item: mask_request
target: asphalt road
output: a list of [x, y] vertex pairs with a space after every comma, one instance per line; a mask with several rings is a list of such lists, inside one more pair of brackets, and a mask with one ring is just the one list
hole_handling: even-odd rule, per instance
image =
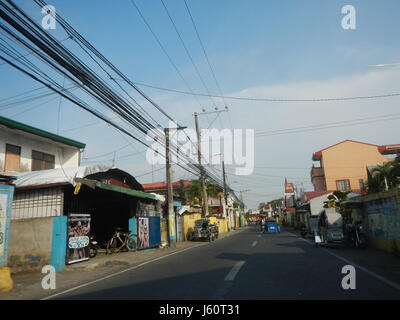
[[278, 234], [260, 234], [258, 227], [248, 227], [244, 231], [208, 244], [195, 247], [116, 275], [89, 285], [85, 285], [57, 296], [53, 299], [145, 299], [154, 300], [177, 299], [181, 300], [190, 299], [218, 300], [223, 299], [353, 299], [400, 299], [400, 285], [380, 277], [363, 267], [356, 267], [356, 289], [343, 290], [341, 283], [345, 275], [341, 273], [342, 269], [349, 261], [340, 257], [340, 250], [318, 248], [289, 232], [284, 231]]

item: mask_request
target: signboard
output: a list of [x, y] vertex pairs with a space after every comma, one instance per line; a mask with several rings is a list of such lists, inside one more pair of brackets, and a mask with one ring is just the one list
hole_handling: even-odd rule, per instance
[[89, 259], [89, 253], [90, 231], [90, 214], [69, 214], [68, 219], [68, 229], [67, 252], [67, 263], [69, 264], [84, 261]]
[[284, 195], [287, 196], [295, 195], [294, 194], [294, 187], [293, 183], [285, 183], [285, 191]]
[[11, 217], [12, 203], [14, 191], [14, 187], [6, 185], [0, 185], [0, 267], [3, 267], [7, 266], [8, 254], [8, 248], [10, 233], [10, 227]]
[[150, 246], [149, 227], [149, 218], [145, 217], [138, 217], [138, 249], [142, 249], [149, 248]]

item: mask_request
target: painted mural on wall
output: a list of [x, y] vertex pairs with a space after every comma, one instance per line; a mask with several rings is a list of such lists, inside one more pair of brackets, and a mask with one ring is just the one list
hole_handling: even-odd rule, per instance
[[68, 217], [68, 241], [67, 256], [67, 260], [69, 264], [87, 260], [89, 259], [89, 251], [90, 229], [90, 214], [70, 214]]
[[11, 214], [12, 202], [14, 191], [14, 187], [6, 185], [0, 185], [0, 267], [7, 266], [8, 254], [8, 246], [10, 234], [10, 228]]
[[138, 248], [141, 249], [149, 248], [150, 246], [149, 227], [149, 219], [144, 217], [139, 217], [138, 220], [138, 235], [139, 243]]
[[400, 226], [399, 211], [396, 200], [396, 197], [392, 197], [388, 198], [383, 198], [366, 202], [365, 206], [368, 217], [368, 223], [369, 233], [376, 237], [394, 239], [400, 239]]

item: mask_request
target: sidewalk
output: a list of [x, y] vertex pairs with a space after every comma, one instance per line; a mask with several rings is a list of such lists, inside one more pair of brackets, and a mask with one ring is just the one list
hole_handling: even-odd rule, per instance
[[[400, 257], [385, 251], [369, 247], [365, 249], [358, 249], [346, 247], [335, 247], [324, 247], [324, 249], [328, 250], [334, 254], [339, 256], [353, 263], [354, 264], [367, 269], [372, 272], [398, 284], [400, 284]], [[285, 227], [284, 230], [292, 233], [301, 238], [299, 231], [289, 227]], [[310, 242], [310, 244], [314, 245], [314, 238], [311, 236], [307, 236], [304, 240]], [[322, 248], [314, 248], [317, 250]]]
[[[186, 241], [177, 243], [175, 248], [157, 248], [132, 252], [123, 252], [111, 255], [99, 254], [94, 258], [84, 262], [68, 265], [60, 272], [56, 273], [56, 290], [44, 290], [40, 284], [45, 274], [39, 273], [33, 273], [17, 274], [12, 276], [14, 283], [14, 288], [10, 291], [6, 293], [0, 293], [0, 300], [30, 300], [43, 298], [82, 284], [100, 279], [114, 273], [123, 271], [123, 270], [144, 264], [156, 259], [160, 259], [165, 256], [173, 254], [197, 246], [206, 245], [210, 242], [202, 241]], [[244, 227], [227, 233], [220, 234], [218, 240], [234, 235], [244, 230]]]

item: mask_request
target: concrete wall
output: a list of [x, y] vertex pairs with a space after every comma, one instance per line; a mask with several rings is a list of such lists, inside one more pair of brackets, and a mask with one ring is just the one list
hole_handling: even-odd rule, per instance
[[201, 213], [184, 213], [183, 215], [184, 233], [184, 239], [187, 240], [188, 240], [188, 233], [192, 231], [194, 227], [195, 221], [202, 218]]
[[394, 190], [368, 195], [359, 199], [364, 202], [364, 211], [366, 215], [367, 235], [368, 245], [380, 249], [398, 254], [400, 254], [400, 190]]
[[367, 180], [367, 175], [366, 166], [371, 165], [382, 164], [389, 160], [379, 153], [377, 146], [361, 143], [349, 141], [346, 141], [337, 145], [322, 151], [322, 156], [324, 168], [327, 190], [337, 190], [336, 180], [350, 180], [350, 189], [360, 189], [359, 179], [363, 179], [365, 184]]
[[61, 144], [45, 138], [37, 136], [17, 130], [12, 130], [3, 126], [0, 126], [0, 172], [4, 172], [5, 168], [5, 156], [6, 144], [12, 144], [21, 147], [20, 173], [21, 172], [31, 171], [32, 161], [32, 150], [46, 153], [55, 156], [55, 168], [66, 167], [72, 167], [79, 166], [80, 158], [80, 150], [77, 148]]
[[219, 233], [224, 233], [228, 232], [228, 223], [229, 223], [227, 219], [223, 218], [215, 217], [209, 217], [211, 225], [212, 224], [216, 224], [218, 227]]
[[11, 222], [10, 239], [8, 257], [8, 265], [11, 269], [11, 273], [16, 273], [28, 271], [36, 271], [41, 270], [44, 265], [50, 265], [52, 244], [53, 218], [49, 217], [50, 218], [38, 218], [14, 220]]

